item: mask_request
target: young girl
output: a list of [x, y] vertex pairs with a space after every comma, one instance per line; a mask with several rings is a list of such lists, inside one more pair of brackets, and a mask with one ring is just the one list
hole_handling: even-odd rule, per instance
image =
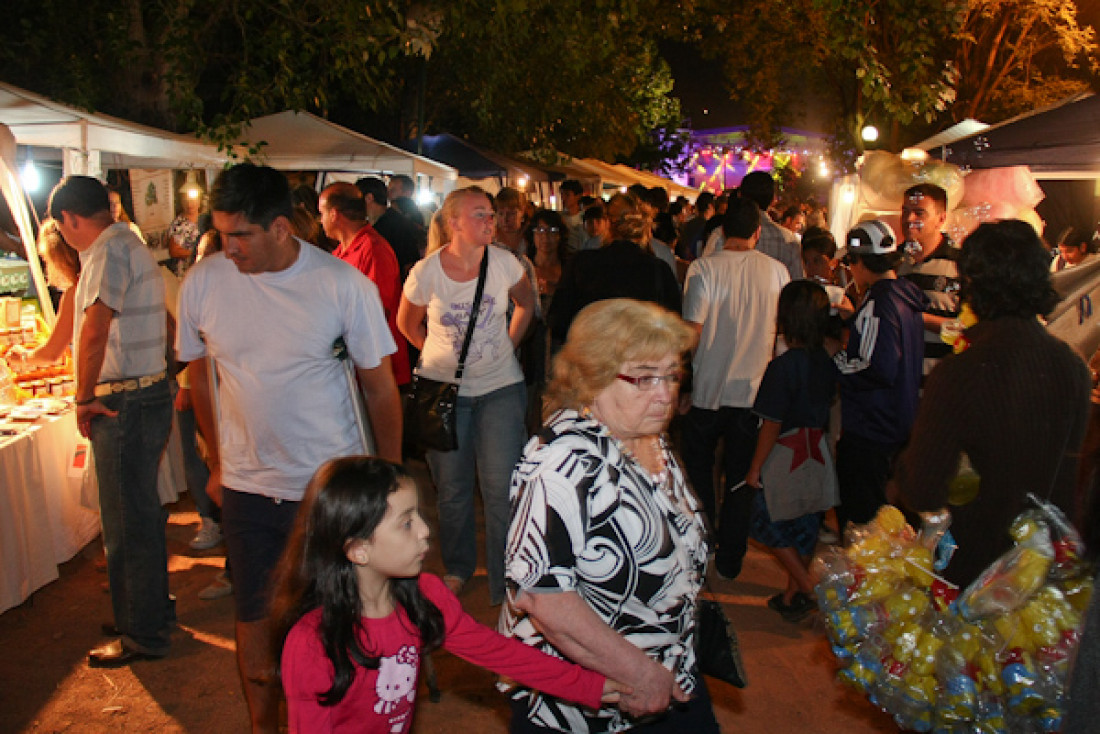
[[402, 467], [382, 460], [365, 457], [343, 457], [324, 464], [311, 481], [279, 569], [273, 610], [278, 658], [287, 699], [290, 732], [405, 732], [411, 728], [421, 657], [441, 645], [458, 656], [546, 692], [595, 708], [618, 699], [618, 689], [601, 675], [544, 654], [516, 640], [502, 636], [472, 619], [438, 577], [419, 573], [428, 548], [429, 530], [419, 514], [416, 487]]
[[812, 281], [798, 280], [782, 288], [778, 304], [777, 327], [789, 349], [769, 363], [755, 399], [753, 411], [762, 418], [756, 450], [745, 480], [749, 486], [760, 488], [762, 472], [768, 480], [754, 498], [750, 535], [768, 547], [789, 574], [786, 589], [768, 600], [769, 607], [781, 613], [787, 621], [798, 622], [815, 608], [812, 598], [813, 582], [807, 570], [816, 544], [822, 512], [837, 503], [835, 472], [824, 435], [830, 407], [837, 390], [837, 370], [823, 343], [830, 326], [830, 302], [826, 290]]

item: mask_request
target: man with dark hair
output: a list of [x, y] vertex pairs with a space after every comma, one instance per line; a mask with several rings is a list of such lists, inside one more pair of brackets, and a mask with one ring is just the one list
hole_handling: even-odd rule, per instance
[[797, 236], [801, 236], [806, 226], [806, 217], [801, 206], [796, 204], [789, 206], [783, 210], [779, 223], [782, 227], [793, 233]]
[[838, 367], [842, 417], [836, 464], [841, 503], [836, 512], [841, 534], [847, 521], [859, 524], [869, 522], [886, 499], [885, 490], [894, 459], [908, 438], [917, 410], [923, 359], [923, 312], [928, 300], [913, 283], [896, 277], [895, 269], [902, 256], [893, 230], [882, 221], [874, 220], [857, 225], [846, 237], [846, 257], [853, 279], [867, 294], [848, 324], [849, 334], [845, 348], [834, 357]]
[[[291, 199], [287, 180], [279, 171], [246, 163], [222, 172], [210, 193], [213, 222], [224, 244], [224, 251], [208, 256], [191, 269], [180, 293], [178, 341], [179, 358], [191, 362], [195, 412], [204, 435], [218, 437], [209, 444], [211, 467], [210, 493], [221, 498], [227, 555], [232, 567], [237, 617], [237, 659], [254, 732], [277, 732], [279, 689], [272, 680], [267, 601], [270, 576], [285, 545], [306, 486], [316, 469], [330, 457], [363, 453], [353, 400], [341, 362], [334, 355], [334, 344], [341, 339], [358, 372], [379, 457], [401, 461], [401, 405], [389, 361], [395, 349], [376, 286], [352, 267], [292, 236]], [[212, 357], [217, 371], [217, 415], [209, 391], [206, 356]]]
[[568, 248], [571, 253], [583, 249], [585, 234], [581, 204], [581, 198], [583, 194], [583, 187], [579, 180], [573, 179], [565, 179], [559, 186], [562, 207], [561, 211], [562, 217], [569, 231], [568, 236]]
[[708, 221], [714, 214], [714, 208], [715, 196], [709, 192], [703, 192], [696, 199], [694, 209], [694, 217], [685, 222], [678, 243], [678, 256], [688, 261], [693, 260], [699, 256], [703, 243], [703, 231]]
[[391, 177], [388, 186], [388, 198], [392, 206], [416, 226], [422, 229], [426, 229], [425, 221], [416, 202], [416, 186], [412, 178], [403, 174], [398, 174]]
[[591, 205], [584, 210], [583, 221], [586, 237], [581, 249], [586, 250], [597, 249], [610, 240], [610, 223], [603, 203], [599, 202]]
[[[726, 579], [738, 576], [746, 549], [754, 488], [742, 485], [756, 447], [757, 421], [751, 411], [763, 373], [773, 354], [778, 296], [790, 278], [785, 268], [775, 260], [755, 251], [763, 215], [752, 201], [737, 198], [729, 203], [723, 225], [727, 237], [721, 250], [712, 256], [693, 261], [686, 275], [683, 318], [698, 331], [699, 339], [694, 355], [692, 405], [683, 423], [683, 456], [685, 468], [711, 522], [717, 524], [716, 570]], [[718, 518], [713, 480], [718, 439], [724, 439], [724, 497]]]
[[775, 182], [770, 173], [762, 171], [753, 171], [746, 175], [740, 185], [740, 196], [755, 202], [762, 212], [761, 233], [757, 250], [780, 261], [787, 269], [792, 280], [802, 279], [803, 275], [801, 255], [797, 237], [789, 230], [773, 222], [767, 213], [775, 199]]
[[359, 189], [350, 183], [340, 182], [326, 187], [321, 193], [319, 200], [320, 223], [326, 235], [340, 244], [331, 254], [356, 268], [375, 284], [385, 313], [386, 321], [397, 348], [389, 361], [398, 387], [411, 383], [411, 373], [407, 342], [397, 327], [396, 318], [401, 295], [400, 267], [392, 248], [368, 222], [365, 201]]
[[1084, 228], [1073, 227], [1064, 232], [1057, 245], [1055, 255], [1050, 264], [1050, 272], [1055, 273], [1067, 269], [1073, 268], [1086, 262], [1095, 259], [1095, 254], [1091, 252], [1094, 240], [1094, 232]]
[[804, 272], [807, 279], [811, 279], [823, 285], [832, 285], [834, 280], [837, 246], [831, 233], [826, 229], [818, 227], [809, 227], [801, 239], [801, 246]]
[[911, 281], [924, 291], [930, 305], [924, 316], [925, 334], [925, 356], [924, 375], [928, 373], [951, 348], [940, 339], [940, 330], [943, 323], [957, 317], [960, 307], [958, 293], [960, 285], [958, 267], [960, 251], [948, 234], [942, 231], [947, 215], [947, 196], [944, 189], [932, 183], [923, 183], [911, 187], [905, 191], [902, 207], [902, 225], [904, 229], [906, 256], [897, 269], [897, 275]]
[[419, 259], [425, 243], [424, 233], [405, 217], [388, 206], [388, 193], [385, 183], [378, 177], [366, 177], [358, 179], [355, 184], [363, 196], [368, 221], [393, 249], [400, 267], [402, 282], [412, 267]]
[[[1051, 334], [1036, 317], [1046, 316], [1059, 300], [1050, 284], [1048, 255], [1032, 226], [1017, 219], [982, 224], [964, 241], [959, 266], [963, 283], [962, 298], [973, 310], [979, 322], [965, 331], [969, 347], [941, 364], [929, 375], [910, 443], [901, 457], [895, 479], [901, 497], [914, 511], [932, 511], [951, 504], [951, 531], [959, 547], [944, 571], [946, 579], [964, 588], [1013, 544], [1007, 529], [1015, 516], [1029, 505], [1025, 497], [1028, 491], [1047, 499], [1073, 517], [1076, 464], [1086, 425], [1091, 378], [1084, 362], [1067, 344]], [[976, 496], [964, 498], [952, 495], [950, 487], [963, 451], [982, 480]]]
[[165, 529], [167, 517], [157, 494], [158, 465], [168, 439], [172, 413], [172, 398], [166, 372], [167, 321], [164, 283], [151, 253], [125, 222], [115, 223], [111, 217], [107, 190], [97, 179], [75, 175], [62, 180], [52, 191], [47, 209], [67, 242], [81, 254], [82, 268], [74, 299], [74, 356], [76, 367], [76, 412], [79, 431], [90, 440], [94, 454], [114, 624], [111, 632], [121, 638], [89, 653], [90, 667], [120, 667], [136, 660], [163, 658], [168, 652], [175, 609], [169, 595]]

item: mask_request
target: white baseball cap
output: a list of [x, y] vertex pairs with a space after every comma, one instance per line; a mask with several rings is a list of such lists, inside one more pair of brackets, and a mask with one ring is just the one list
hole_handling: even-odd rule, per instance
[[870, 220], [861, 223], [848, 232], [846, 239], [847, 252], [862, 255], [883, 255], [895, 252], [898, 247], [898, 241], [891, 227], [881, 220]]

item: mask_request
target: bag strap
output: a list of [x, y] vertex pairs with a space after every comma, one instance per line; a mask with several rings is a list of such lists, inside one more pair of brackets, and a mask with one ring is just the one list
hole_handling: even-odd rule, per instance
[[488, 245], [484, 249], [480, 267], [479, 276], [473, 301], [472, 309], [469, 319], [455, 374], [455, 380], [460, 381], [464, 371], [464, 365], [472, 339], [478, 315], [486, 278], [489, 257], [488, 252], [492, 245]]

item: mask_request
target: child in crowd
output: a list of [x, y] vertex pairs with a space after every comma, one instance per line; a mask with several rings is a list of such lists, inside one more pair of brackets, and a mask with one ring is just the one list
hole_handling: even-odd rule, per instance
[[837, 490], [835, 472], [824, 433], [837, 387], [837, 370], [824, 345], [830, 318], [829, 297], [822, 286], [807, 279], [787, 284], [780, 293], [776, 326], [789, 348], [767, 366], [752, 409], [762, 420], [755, 453], [744, 482], [759, 489], [763, 477], [763, 491], [756, 492], [752, 509], [750, 536], [767, 546], [788, 573], [786, 590], [768, 600], [769, 607], [795, 623], [814, 610], [812, 596], [813, 582], [808, 570], [815, 548], [823, 512], [837, 503]]
[[438, 577], [420, 571], [428, 546], [429, 530], [419, 513], [416, 486], [401, 466], [369, 457], [343, 457], [324, 464], [313, 477], [302, 504], [291, 539], [280, 564], [273, 608], [275, 640], [287, 700], [290, 732], [405, 732], [411, 730], [421, 657], [441, 646], [469, 661], [549, 693], [594, 708], [618, 700], [618, 687], [601, 675], [544, 654], [475, 622]]

